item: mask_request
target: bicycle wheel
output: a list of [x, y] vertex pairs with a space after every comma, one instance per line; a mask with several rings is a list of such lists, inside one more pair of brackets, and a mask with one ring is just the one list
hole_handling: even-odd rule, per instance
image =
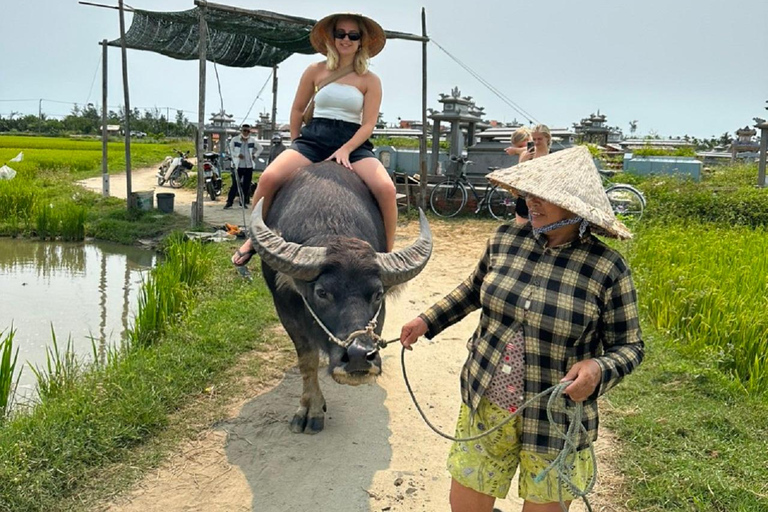
[[449, 178], [435, 185], [430, 195], [430, 207], [435, 214], [441, 217], [454, 217], [465, 205], [467, 201], [467, 191], [465, 185], [455, 179]]
[[516, 204], [514, 196], [506, 190], [498, 186], [493, 186], [488, 193], [488, 209], [490, 213], [495, 219], [503, 221], [511, 220], [515, 218], [515, 208]]
[[638, 219], [642, 217], [645, 205], [645, 199], [640, 191], [629, 185], [614, 185], [606, 190], [606, 194], [610, 202], [615, 215], [620, 218], [631, 219]]

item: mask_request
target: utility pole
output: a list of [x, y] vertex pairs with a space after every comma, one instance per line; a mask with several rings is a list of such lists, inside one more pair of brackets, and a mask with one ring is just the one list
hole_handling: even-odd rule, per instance
[[275, 64], [273, 67], [273, 82], [272, 93], [273, 97], [272, 108], [272, 117], [271, 132], [272, 134], [276, 133], [277, 123], [276, 125], [277, 107], [278, 78], [277, 76], [278, 66]]
[[102, 197], [109, 197], [110, 193], [109, 186], [108, 161], [108, 141], [107, 118], [108, 84], [107, 63], [108, 65], [107, 40], [105, 39], [101, 41], [102, 49], [102, 128], [101, 132], [102, 142]]
[[118, 0], [119, 14], [119, 20], [121, 40], [122, 72], [124, 94], [125, 134], [125, 154], [126, 176], [126, 195], [127, 209], [130, 211], [134, 205], [132, 194], [131, 167], [130, 140], [130, 115], [131, 115], [128, 84], [127, 55], [125, 35], [125, 30], [124, 9], [123, 0]]

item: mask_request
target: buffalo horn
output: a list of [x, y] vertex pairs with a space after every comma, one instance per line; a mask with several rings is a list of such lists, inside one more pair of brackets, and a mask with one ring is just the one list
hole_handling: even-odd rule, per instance
[[432, 250], [432, 235], [424, 212], [420, 210], [420, 232], [418, 240], [408, 247], [392, 253], [377, 253], [376, 257], [380, 272], [382, 283], [386, 288], [406, 282], [420, 273], [430, 258]]
[[260, 199], [251, 215], [251, 236], [254, 247], [263, 261], [273, 269], [300, 281], [313, 281], [319, 274], [326, 257], [326, 249], [318, 247], [305, 247], [299, 244], [286, 241], [268, 228], [263, 220], [263, 199]]

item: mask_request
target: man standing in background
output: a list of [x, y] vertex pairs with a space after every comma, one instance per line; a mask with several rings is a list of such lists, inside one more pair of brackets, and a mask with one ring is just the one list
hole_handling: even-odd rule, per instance
[[232, 159], [233, 170], [232, 171], [232, 185], [229, 191], [224, 209], [228, 209], [232, 208], [235, 196], [238, 196], [238, 183], [239, 189], [243, 195], [241, 201], [242, 207], [247, 207], [250, 200], [249, 193], [254, 171], [255, 161], [263, 150], [263, 148], [250, 134], [251, 126], [243, 123], [239, 137], [233, 137], [230, 143], [230, 152]]

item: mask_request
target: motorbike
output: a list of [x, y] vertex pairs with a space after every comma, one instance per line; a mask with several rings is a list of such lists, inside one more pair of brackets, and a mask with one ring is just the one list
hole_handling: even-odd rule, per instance
[[215, 200], [222, 192], [222, 182], [221, 173], [219, 169], [219, 154], [214, 152], [206, 152], [203, 156], [203, 172], [205, 183], [205, 189], [211, 200]]
[[157, 175], [157, 184], [162, 187], [167, 181], [172, 188], [182, 188], [189, 178], [188, 170], [193, 169], [193, 164], [188, 159], [189, 151], [184, 152], [174, 149], [172, 150], [178, 155], [174, 157], [167, 156], [159, 168]]

